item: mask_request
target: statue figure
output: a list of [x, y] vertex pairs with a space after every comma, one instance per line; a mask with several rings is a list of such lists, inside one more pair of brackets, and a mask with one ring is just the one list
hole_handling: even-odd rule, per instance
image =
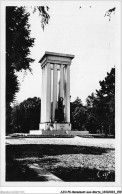
[[64, 100], [61, 96], [58, 101], [58, 109], [56, 109], [56, 121], [60, 123], [64, 122], [64, 109], [63, 100]]

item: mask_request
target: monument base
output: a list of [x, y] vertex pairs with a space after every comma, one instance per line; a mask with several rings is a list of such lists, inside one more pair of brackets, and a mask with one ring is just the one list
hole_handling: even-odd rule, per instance
[[40, 123], [39, 126], [39, 130], [50, 130], [48, 131], [57, 130], [71, 130], [71, 123], [51, 123], [47, 122], [49, 123]]
[[76, 136], [88, 136], [89, 134], [89, 132], [87, 131], [78, 131], [64, 130], [65, 129], [60, 130], [62, 129], [56, 130], [55, 129], [51, 131], [52, 130], [47, 130], [41, 129], [39, 130], [30, 130], [30, 134], [33, 135], [41, 135], [45, 136], [49, 135], [47, 136], [52, 135], [50, 136], [54, 135], [58, 135], [61, 136], [59, 135], [63, 136], [61, 135], [65, 136], [70, 135], [75, 137]]

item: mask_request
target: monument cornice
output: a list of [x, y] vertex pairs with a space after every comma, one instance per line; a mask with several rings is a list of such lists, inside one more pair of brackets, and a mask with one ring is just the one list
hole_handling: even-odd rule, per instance
[[71, 64], [71, 60], [75, 57], [74, 55], [66, 54], [51, 52], [47, 52], [47, 50], [41, 59], [40, 59], [39, 63], [41, 63], [41, 66], [44, 66], [45, 62], [47, 63], [47, 62], [55, 64], [56, 63], [60, 64], [69, 65], [70, 62]]

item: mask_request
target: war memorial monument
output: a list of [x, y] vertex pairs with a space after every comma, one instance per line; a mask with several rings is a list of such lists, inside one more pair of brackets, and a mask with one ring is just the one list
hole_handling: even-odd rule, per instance
[[[67, 130], [71, 130], [70, 115], [70, 68], [71, 62], [74, 57], [74, 55], [65, 54], [61, 54], [52, 52], [45, 52], [45, 53], [39, 62], [41, 64], [42, 72], [42, 82], [41, 103], [41, 113], [40, 120], [39, 129], [38, 133], [42, 133], [42, 134], [46, 133], [43, 131], [52, 131], [52, 130], [60, 132], [63, 130], [65, 131]], [[31, 131], [32, 134], [35, 131]]]
[[74, 57], [74, 55], [57, 53], [53, 52], [45, 52], [45, 53], [39, 62], [41, 64], [42, 72], [42, 77], [41, 98], [41, 106], [40, 117], [39, 130], [32, 130], [31, 129], [30, 134], [54, 135], [64, 135], [68, 134], [74, 136], [80, 133], [81, 134], [87, 134], [90, 132], [86, 131], [71, 131], [72, 127], [70, 121], [70, 67], [72, 60]]

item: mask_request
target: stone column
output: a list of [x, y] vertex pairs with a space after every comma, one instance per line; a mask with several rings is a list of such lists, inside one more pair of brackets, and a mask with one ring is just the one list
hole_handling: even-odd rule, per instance
[[43, 112], [42, 115], [43, 113], [43, 118], [44, 118], [43, 122], [46, 122], [46, 94], [47, 80], [47, 66], [45, 66], [43, 67], [44, 71], [44, 80], [43, 78], [44, 82], [44, 88], [43, 101], [43, 109], [44, 107]]
[[66, 65], [64, 68], [64, 116], [66, 122]]
[[60, 81], [59, 79], [58, 86], [58, 100], [60, 96]]
[[45, 65], [43, 68], [44, 73], [43, 76], [44, 74], [43, 81], [43, 105], [42, 114], [43, 122], [46, 122], [46, 88], [47, 78], [47, 74], [46, 69], [47, 69]]
[[53, 109], [52, 120], [54, 123], [55, 119], [55, 112], [57, 105], [57, 66], [55, 63], [53, 66]]
[[60, 88], [59, 89], [60, 93], [59, 91], [60, 97], [63, 97], [64, 98], [63, 90], [64, 88], [64, 77], [63, 72], [64, 74], [63, 69], [63, 65], [60, 65], [60, 86], [59, 84]]
[[46, 122], [50, 122], [51, 116], [51, 68], [50, 63], [47, 63], [46, 70]]
[[67, 65], [66, 70], [66, 122], [70, 122], [70, 65]]
[[44, 68], [42, 68], [42, 82], [41, 95], [41, 114], [40, 123], [43, 123], [44, 121]]

